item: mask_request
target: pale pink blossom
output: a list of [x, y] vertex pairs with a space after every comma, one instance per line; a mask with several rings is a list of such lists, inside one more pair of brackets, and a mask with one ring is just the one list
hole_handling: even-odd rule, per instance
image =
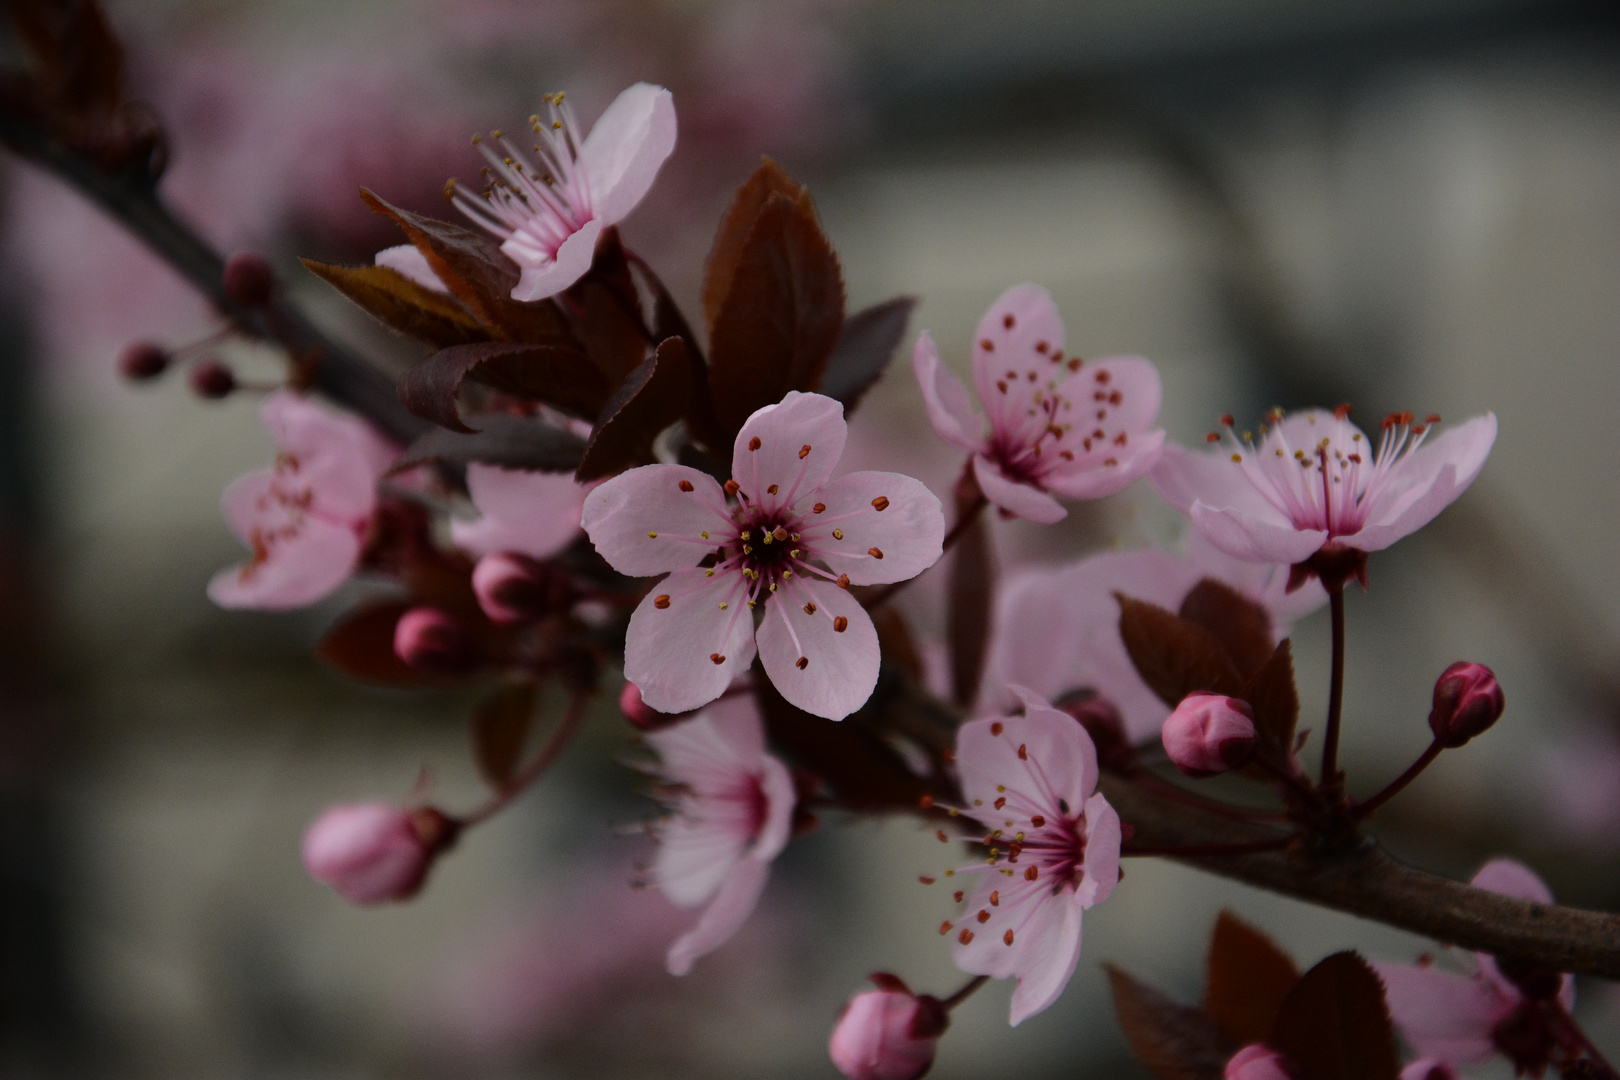
[[365, 906], [408, 898], [418, 892], [435, 852], [450, 840], [455, 828], [439, 813], [430, 809], [412, 812], [382, 803], [359, 803], [331, 807], [312, 823], [303, 839], [302, 856], [308, 874], [331, 887], [352, 903]]
[[[510, 294], [519, 301], [536, 301], [552, 296], [574, 284], [590, 268], [600, 232], [624, 219], [644, 197], [676, 143], [676, 116], [670, 91], [648, 83], [637, 83], [623, 91], [601, 116], [588, 135], [582, 136], [563, 94], [546, 95], [547, 117], [531, 117], [537, 160], [500, 132], [478, 142], [493, 179], [480, 197], [453, 186], [451, 199], [466, 217], [502, 240], [501, 250], [519, 266], [522, 275]], [[422, 256], [409, 244], [379, 252], [375, 262], [392, 268], [430, 288], [444, 289]]]
[[1325, 603], [1326, 595], [1317, 581], [1287, 593], [1288, 567], [1241, 562], [1222, 553], [1194, 534], [1183, 559], [1155, 549], [1095, 554], [1061, 569], [1031, 568], [1008, 577], [998, 599], [981, 701], [985, 708], [1006, 709], [1014, 702], [1008, 684], [1023, 684], [1054, 701], [1081, 689], [1095, 693], [1116, 708], [1132, 742], [1157, 737], [1170, 709], [1142, 680], [1130, 660], [1118, 631], [1120, 608], [1115, 592], [1176, 611], [1193, 588], [1204, 578], [1216, 579], [1263, 606], [1270, 615], [1274, 639], [1287, 635], [1291, 623]]
[[1487, 458], [1497, 431], [1495, 414], [1485, 414], [1430, 439], [1436, 416], [1417, 424], [1409, 413], [1386, 418], [1377, 448], [1348, 418], [1348, 412], [1313, 409], [1271, 418], [1258, 443], [1230, 433], [1226, 444], [1204, 452], [1170, 445], [1151, 475], [1163, 497], [1191, 518], [1195, 530], [1235, 558], [1262, 563], [1300, 564], [1325, 548], [1370, 552], [1382, 549], [1429, 522], [1471, 485]]
[[657, 828], [660, 843], [653, 876], [663, 893], [680, 908], [707, 905], [696, 926], [674, 942], [666, 957], [671, 974], [686, 975], [696, 959], [728, 941], [753, 911], [764, 889], [771, 863], [789, 840], [796, 797], [792, 776], [784, 764], [766, 752], [763, 725], [751, 696], [739, 696], [717, 702], [689, 720], [644, 736], [660, 757], [659, 775], [671, 786], [670, 814]]
[[880, 655], [872, 620], [846, 587], [904, 581], [932, 565], [941, 556], [944, 525], [940, 501], [917, 480], [890, 472], [855, 472], [831, 479], [847, 438], [841, 404], [821, 395], [790, 392], [781, 403], [755, 411], [736, 436], [731, 481], [724, 487], [700, 470], [678, 465], [645, 465], [607, 481], [586, 497], [582, 524], [601, 555], [619, 572], [634, 576], [670, 574], [647, 595], [631, 618], [626, 638], [625, 677], [637, 684], [646, 703], [661, 712], [686, 712], [718, 697], [758, 654], [770, 679], [789, 702], [815, 715], [839, 720], [864, 704], [876, 683]]
[[1265, 1044], [1255, 1043], [1240, 1049], [1225, 1065], [1223, 1073], [1224, 1080], [1292, 1080], [1292, 1075], [1280, 1054]]
[[208, 586], [209, 597], [222, 607], [284, 609], [309, 605], [333, 592], [355, 571], [376, 504], [375, 485], [397, 455], [397, 449], [357, 418], [336, 414], [289, 390], [269, 396], [261, 407], [261, 418], [279, 450], [274, 467], [248, 474], [229, 485], [221, 499], [227, 526], [253, 552], [249, 563], [217, 573]]
[[[1478, 952], [1473, 975], [1453, 974], [1439, 970], [1431, 963], [1408, 965], [1380, 963], [1373, 965], [1384, 983], [1392, 1018], [1406, 1040], [1420, 1055], [1458, 1066], [1482, 1063], [1499, 1051], [1511, 1051], [1497, 1042], [1498, 1027], [1527, 1003], [1523, 991], [1502, 973], [1493, 956]], [[1473, 878], [1472, 885], [1499, 894], [1550, 905], [1554, 902], [1550, 890], [1531, 869], [1511, 859], [1495, 859], [1485, 865]], [[1562, 975], [1557, 1000], [1566, 1012], [1574, 1007], [1574, 976]]]
[[1197, 778], [1212, 776], [1240, 766], [1252, 756], [1257, 738], [1252, 709], [1246, 702], [1219, 694], [1196, 692], [1187, 696], [1172, 712], [1165, 722], [1161, 734], [1163, 745], [1170, 759], [1182, 773]]
[[1424, 1057], [1411, 1062], [1403, 1068], [1400, 1074], [1400, 1080], [1459, 1080], [1458, 1074], [1451, 1064], [1439, 1058]]
[[973, 455], [974, 474], [984, 495], [1003, 512], [1043, 524], [1058, 521], [1067, 513], [1054, 497], [1093, 499], [1118, 492], [1155, 465], [1164, 442], [1164, 431], [1153, 427], [1162, 398], [1159, 377], [1149, 361], [1131, 357], [1085, 362], [1064, 353], [1064, 326], [1046, 289], [1027, 283], [1013, 287], [992, 304], [978, 326], [973, 353], [974, 385], [991, 430], [986, 435], [966, 390], [944, 364], [930, 335], [924, 331], [914, 348], [913, 365], [933, 428], [943, 440]]
[[542, 561], [562, 551], [579, 533], [581, 509], [588, 489], [574, 480], [571, 474], [518, 470], [474, 463], [467, 466], [467, 485], [470, 498], [481, 517], [470, 521], [453, 517], [450, 524], [452, 541], [462, 549], [480, 557], [508, 551]]
[[940, 929], [952, 935], [954, 961], [965, 972], [1018, 980], [1009, 1015], [1013, 1026], [1050, 1006], [1074, 973], [1080, 951], [1082, 911], [1106, 900], [1119, 880], [1121, 829], [1117, 813], [1096, 789], [1099, 776], [1095, 747], [1082, 726], [1029, 690], [1014, 688], [1023, 703], [1024, 715], [971, 721], [959, 729], [956, 756], [965, 806], [961, 810], [984, 824], [990, 859], [953, 872], [984, 877], [968, 896], [961, 917]]
[[932, 997], [915, 995], [895, 976], [883, 974], [871, 977], [881, 988], [856, 994], [841, 1013], [829, 1039], [829, 1055], [840, 1072], [850, 1080], [915, 1080], [930, 1070], [939, 1037], [948, 1026], [949, 1015], [940, 1001]]

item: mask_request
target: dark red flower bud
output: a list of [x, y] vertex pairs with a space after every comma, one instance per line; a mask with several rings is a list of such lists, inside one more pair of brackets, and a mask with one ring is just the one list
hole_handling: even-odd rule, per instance
[[395, 652], [403, 662], [412, 667], [440, 671], [455, 671], [469, 666], [473, 651], [471, 639], [458, 623], [444, 611], [430, 607], [417, 607], [403, 614], [396, 625], [394, 640]]
[[215, 400], [225, 398], [237, 388], [237, 381], [231, 369], [217, 361], [209, 360], [195, 365], [188, 374], [187, 381], [193, 392], [204, 399]]
[[240, 251], [231, 255], [226, 262], [223, 274], [223, 284], [226, 295], [233, 301], [244, 306], [255, 307], [265, 304], [270, 298], [274, 284], [273, 273], [266, 259], [255, 251]]
[[155, 344], [148, 342], [134, 342], [125, 347], [118, 359], [118, 370], [123, 377], [135, 381], [152, 379], [162, 374], [169, 366], [170, 358], [167, 352]]
[[1447, 748], [1461, 747], [1474, 737], [1489, 729], [1503, 713], [1505, 705], [1503, 693], [1493, 672], [1483, 665], [1470, 662], [1457, 662], [1446, 668], [1436, 683], [1429, 723], [1437, 741]]

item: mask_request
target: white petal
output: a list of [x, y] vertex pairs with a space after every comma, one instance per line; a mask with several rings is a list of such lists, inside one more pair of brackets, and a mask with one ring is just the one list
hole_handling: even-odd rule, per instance
[[1192, 508], [1191, 515], [1194, 527], [1217, 548], [1236, 558], [1259, 563], [1299, 563], [1317, 552], [1328, 539], [1327, 531], [1296, 528], [1274, 513], [1260, 517], [1236, 510], [1220, 509], [1198, 501]]

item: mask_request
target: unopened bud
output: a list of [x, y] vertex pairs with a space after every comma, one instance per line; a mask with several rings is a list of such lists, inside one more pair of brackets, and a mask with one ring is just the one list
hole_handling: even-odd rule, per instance
[[237, 382], [232, 370], [219, 361], [209, 360], [197, 364], [188, 372], [187, 381], [193, 392], [204, 399], [215, 400], [226, 397], [236, 389]]
[[645, 731], [657, 731], [684, 720], [688, 714], [669, 714], [660, 712], [645, 704], [638, 686], [634, 683], [627, 681], [620, 695], [619, 704], [621, 710], [629, 722], [638, 729]]
[[1241, 1048], [1227, 1063], [1224, 1069], [1224, 1080], [1293, 1080], [1292, 1074], [1286, 1066], [1283, 1057], [1277, 1052], [1264, 1044], [1256, 1043]]
[[949, 1013], [935, 997], [912, 995], [895, 976], [875, 975], [872, 980], [883, 988], [859, 993], [844, 1008], [829, 1040], [829, 1055], [840, 1072], [851, 1080], [913, 1080], [926, 1074], [934, 1059], [937, 1041], [948, 1025]]
[[265, 304], [270, 298], [274, 283], [273, 273], [266, 259], [255, 251], [240, 251], [231, 255], [226, 261], [223, 273], [223, 285], [226, 295], [233, 301], [244, 306], [255, 307]]
[[1399, 1080], [1459, 1080], [1459, 1075], [1450, 1063], [1440, 1058], [1426, 1057], [1415, 1060], [1402, 1069]]
[[432, 807], [411, 812], [379, 802], [333, 806], [313, 822], [306, 833], [302, 847], [304, 865], [312, 877], [328, 885], [354, 904], [369, 905], [410, 898], [418, 891], [435, 856], [453, 842], [460, 825]]
[[140, 381], [154, 378], [162, 374], [170, 364], [169, 354], [162, 348], [150, 342], [134, 342], [125, 347], [118, 359], [118, 370], [122, 376], [133, 381]]
[[1120, 713], [1109, 700], [1087, 690], [1064, 695], [1054, 702], [1055, 707], [1074, 717], [1090, 736], [1096, 749], [1099, 763], [1104, 770], [1126, 774], [1135, 768], [1137, 755], [1127, 735]]
[[394, 648], [399, 658], [410, 667], [432, 670], [448, 671], [462, 669], [468, 665], [472, 652], [472, 642], [459, 624], [445, 612], [432, 607], [418, 607], [403, 613], [395, 627]]
[[1196, 692], [1187, 696], [1165, 721], [1162, 731], [1163, 744], [1170, 758], [1184, 775], [1197, 778], [1211, 776], [1242, 766], [1253, 754], [1257, 738], [1252, 709], [1246, 702], [1219, 694]]
[[475, 567], [472, 577], [472, 586], [481, 608], [492, 621], [505, 624], [539, 616], [558, 606], [559, 590], [566, 591], [566, 582], [558, 580], [558, 576], [546, 566], [522, 555], [510, 553], [497, 553], [483, 557]]
[[1437, 741], [1447, 748], [1461, 747], [1474, 737], [1489, 729], [1503, 713], [1505, 705], [1503, 693], [1493, 672], [1483, 665], [1470, 662], [1457, 662], [1447, 667], [1435, 684], [1429, 723]]

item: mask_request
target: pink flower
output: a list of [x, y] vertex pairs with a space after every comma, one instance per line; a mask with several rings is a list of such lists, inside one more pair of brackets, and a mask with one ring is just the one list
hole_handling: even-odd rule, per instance
[[1255, 1043], [1242, 1048], [1227, 1062], [1223, 1072], [1224, 1080], [1292, 1080], [1292, 1073], [1286, 1068], [1283, 1057], [1265, 1044]]
[[829, 1040], [829, 1054], [837, 1069], [850, 1080], [913, 1080], [926, 1074], [934, 1059], [937, 1041], [948, 1025], [949, 1015], [937, 998], [913, 995], [898, 978], [882, 973], [871, 978], [882, 988], [858, 993], [843, 1009]]
[[1096, 789], [1099, 773], [1094, 745], [1080, 724], [1027, 689], [1013, 688], [1024, 704], [1024, 715], [972, 721], [960, 727], [956, 753], [966, 813], [986, 825], [990, 859], [954, 873], [983, 875], [955, 925], [943, 923], [942, 932], [954, 931], [954, 960], [962, 971], [1019, 980], [1010, 1005], [1013, 1026], [1048, 1007], [1064, 989], [1076, 966], [1080, 950], [1082, 911], [1106, 900], [1118, 882], [1121, 830], [1117, 813]]
[[333, 592], [355, 571], [375, 504], [375, 486], [398, 451], [359, 419], [335, 414], [292, 392], [283, 390], [265, 399], [260, 417], [276, 442], [278, 453], [274, 467], [248, 474], [227, 487], [221, 504], [229, 528], [253, 551], [249, 563], [217, 574], [209, 584], [208, 595], [220, 607], [284, 609], [309, 605]]
[[756, 648], [755, 609], [763, 607], [756, 645], [767, 674], [789, 703], [816, 715], [839, 720], [864, 704], [876, 684], [879, 654], [874, 624], [846, 586], [889, 583], [912, 577], [937, 561], [942, 552], [943, 516], [938, 499], [918, 480], [888, 472], [855, 472], [831, 480], [847, 434], [840, 403], [821, 395], [790, 392], [781, 403], [755, 411], [736, 436], [731, 480], [723, 487], [702, 471], [680, 465], [651, 465], [631, 470], [602, 484], [585, 499], [583, 526], [605, 561], [627, 576], [670, 574], [637, 606], [626, 637], [625, 677], [638, 685], [647, 704], [660, 712], [681, 713], [715, 699], [752, 662]]
[[481, 516], [476, 520], [451, 519], [451, 536], [455, 545], [480, 557], [508, 551], [542, 561], [564, 549], [577, 534], [587, 489], [566, 473], [530, 472], [474, 463], [467, 467], [467, 488], [472, 501]]
[[442, 814], [432, 808], [411, 812], [381, 803], [358, 803], [332, 807], [311, 824], [303, 840], [302, 857], [308, 874], [333, 888], [352, 904], [369, 905], [408, 898], [418, 892], [434, 856], [452, 841], [457, 828]]
[[789, 769], [765, 751], [763, 724], [751, 697], [739, 696], [717, 703], [687, 721], [644, 736], [661, 758], [660, 776], [672, 786], [671, 815], [658, 828], [660, 844], [653, 877], [668, 898], [684, 909], [708, 903], [696, 927], [675, 941], [667, 955], [668, 971], [678, 976], [689, 972], [695, 960], [729, 940], [753, 911], [764, 888], [770, 864], [789, 839], [796, 796]]
[[[511, 295], [518, 301], [536, 301], [552, 296], [574, 284], [590, 267], [601, 231], [625, 218], [643, 198], [676, 142], [676, 116], [670, 91], [647, 83], [637, 83], [620, 94], [583, 139], [562, 93], [546, 96], [549, 118], [531, 117], [532, 132], [539, 138], [537, 162], [503, 134], [494, 133], [491, 141], [478, 141], [493, 180], [478, 198], [453, 185], [452, 199], [465, 216], [502, 240], [501, 250], [520, 267], [521, 276]], [[403, 245], [377, 253], [376, 264], [389, 266], [429, 288], [444, 289], [414, 246]]]
[[1399, 1080], [1459, 1080], [1457, 1072], [1450, 1063], [1437, 1058], [1425, 1057], [1413, 1061], [1402, 1069]]
[[1173, 711], [1163, 726], [1161, 737], [1168, 756], [1181, 772], [1191, 777], [1200, 778], [1219, 774], [1242, 765], [1252, 756], [1256, 740], [1253, 711], [1246, 702], [1215, 693], [1195, 692], [1187, 696]]
[[1265, 607], [1270, 612], [1274, 638], [1287, 635], [1290, 623], [1322, 605], [1327, 595], [1315, 581], [1292, 593], [1286, 592], [1288, 568], [1241, 562], [1220, 552], [1194, 533], [1185, 559], [1152, 549], [1093, 555], [1061, 569], [1034, 568], [1009, 577], [1000, 593], [984, 680], [983, 706], [998, 710], [1012, 706], [1009, 684], [1025, 685], [1054, 701], [1081, 689], [1094, 692], [1117, 709], [1129, 738], [1135, 742], [1157, 737], [1170, 710], [1137, 675], [1118, 632], [1120, 610], [1115, 592], [1177, 611], [1188, 593], [1205, 577], [1217, 579]]
[[[1518, 1039], [1504, 1043], [1502, 1036], [1524, 1035], [1511, 1025], [1503, 1026], [1528, 1002], [1522, 990], [1503, 974], [1493, 957], [1478, 952], [1473, 976], [1456, 975], [1436, 970], [1431, 964], [1409, 965], [1381, 963], [1373, 965], [1384, 982], [1391, 1015], [1404, 1037], [1420, 1055], [1458, 1066], [1484, 1062], [1500, 1050], [1521, 1065], [1524, 1060]], [[1522, 864], [1510, 859], [1495, 859], [1485, 865], [1471, 881], [1475, 887], [1526, 900], [1552, 905], [1554, 896], [1536, 874]], [[1566, 1012], [1574, 1007], [1574, 976], [1562, 975], [1557, 993], [1558, 1002]]]
[[913, 365], [934, 430], [943, 440], [973, 455], [974, 473], [985, 496], [1005, 513], [1041, 523], [1057, 522], [1067, 514], [1053, 496], [1088, 500], [1116, 493], [1154, 466], [1164, 442], [1163, 429], [1152, 429], [1162, 397], [1158, 375], [1151, 363], [1139, 358], [1115, 358], [1087, 363], [1063, 353], [1065, 329], [1047, 290], [1033, 284], [1014, 286], [993, 303], [979, 324], [974, 351], [974, 381], [979, 401], [988, 415], [990, 431], [986, 436], [963, 385], [946, 368], [930, 335], [924, 331], [914, 348]]
[[1417, 425], [1410, 414], [1396, 414], [1385, 420], [1377, 450], [1348, 418], [1348, 412], [1314, 409], [1282, 416], [1274, 413], [1258, 444], [1235, 439], [1228, 424], [1229, 445], [1205, 452], [1169, 446], [1151, 476], [1166, 500], [1191, 517], [1195, 529], [1217, 547], [1240, 560], [1298, 565], [1325, 548], [1373, 552], [1424, 526], [1467, 489], [1482, 468], [1498, 429], [1494, 414], [1477, 417], [1430, 440], [1428, 436], [1437, 416]]

